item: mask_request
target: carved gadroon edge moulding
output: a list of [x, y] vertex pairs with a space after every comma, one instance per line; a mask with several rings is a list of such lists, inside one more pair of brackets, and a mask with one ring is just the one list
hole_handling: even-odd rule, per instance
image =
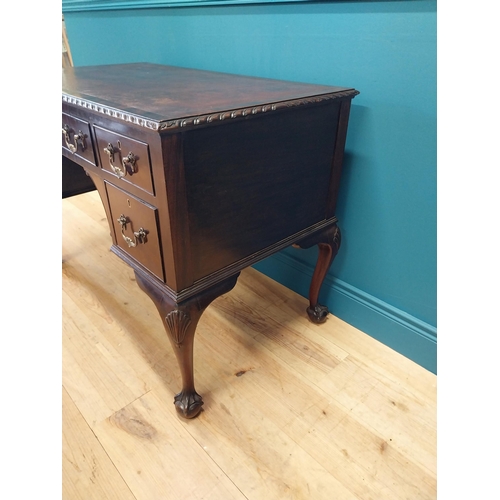
[[345, 98], [355, 97], [359, 92], [355, 90], [348, 90], [329, 94], [324, 94], [306, 98], [279, 102], [276, 103], [243, 108], [222, 112], [211, 113], [193, 117], [189, 117], [166, 121], [156, 121], [147, 119], [143, 117], [91, 102], [84, 99], [75, 97], [65, 94], [62, 95], [62, 100], [67, 103], [78, 106], [115, 118], [153, 130], [162, 131], [190, 127], [195, 127], [199, 125], [208, 125], [217, 123], [226, 120], [240, 119], [260, 114], [293, 107], [311, 104], [320, 103], [324, 101]]

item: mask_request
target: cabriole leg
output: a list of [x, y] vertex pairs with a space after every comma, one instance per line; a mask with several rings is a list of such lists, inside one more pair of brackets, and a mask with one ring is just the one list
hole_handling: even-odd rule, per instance
[[203, 403], [203, 398], [195, 391], [193, 359], [194, 336], [199, 319], [206, 308], [213, 300], [223, 294], [228, 292], [235, 286], [239, 273], [207, 289], [184, 301], [176, 302], [156, 283], [143, 272], [135, 270], [136, 279], [139, 286], [153, 301], [162, 318], [164, 327], [175, 353], [181, 374], [182, 380], [182, 389], [174, 398], [174, 404], [179, 415], [184, 418], [194, 418], [200, 413]]
[[310, 319], [313, 323], [319, 324], [324, 322], [329, 312], [328, 308], [318, 303], [318, 299], [321, 287], [333, 261], [340, 247], [341, 241], [341, 233], [336, 223], [316, 235], [312, 236], [297, 243], [300, 248], [309, 248], [317, 244], [319, 248], [319, 253], [318, 258], [311, 282], [309, 292], [309, 306], [306, 311]]

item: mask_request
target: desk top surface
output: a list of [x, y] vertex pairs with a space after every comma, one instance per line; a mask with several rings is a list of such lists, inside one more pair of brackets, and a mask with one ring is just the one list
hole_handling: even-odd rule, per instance
[[243, 76], [147, 63], [110, 65], [64, 68], [62, 90], [64, 95], [161, 122], [199, 115], [252, 107], [348, 91], [357, 92], [350, 88], [299, 83]]

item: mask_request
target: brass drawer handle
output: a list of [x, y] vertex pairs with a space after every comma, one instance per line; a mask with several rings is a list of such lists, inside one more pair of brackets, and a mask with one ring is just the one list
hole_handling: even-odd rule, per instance
[[[82, 152], [86, 150], [86, 145], [85, 140], [86, 136], [80, 129], [78, 134], [74, 134], [74, 132], [66, 123], [62, 129], [62, 133], [64, 134], [66, 144], [69, 150], [74, 154], [78, 149], [78, 145], [80, 141]], [[73, 143], [70, 137], [73, 132]]]
[[103, 149], [108, 154], [109, 160], [109, 164], [112, 171], [120, 178], [124, 178], [129, 170], [132, 175], [136, 170], [136, 161], [137, 157], [130, 151], [127, 156], [122, 159], [122, 168], [114, 164], [114, 156], [121, 148], [116, 148], [110, 143], [107, 144], [109, 145]]
[[121, 226], [121, 233], [123, 238], [129, 247], [136, 247], [138, 243], [147, 243], [147, 237], [148, 231], [141, 227], [137, 232], [133, 232], [134, 240], [126, 235], [125, 232], [127, 224], [130, 222], [129, 218], [122, 213], [117, 220]]
[[[122, 163], [125, 171], [129, 170], [133, 173], [136, 172], [136, 161], [137, 157], [131, 152], [129, 152], [127, 156], [122, 159]], [[127, 169], [127, 164], [131, 168]]]

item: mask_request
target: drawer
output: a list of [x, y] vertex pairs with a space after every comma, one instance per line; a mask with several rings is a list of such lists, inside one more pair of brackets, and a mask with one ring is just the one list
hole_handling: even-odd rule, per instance
[[146, 192], [154, 195], [154, 192], [148, 144], [126, 136], [95, 126], [94, 128], [97, 141], [97, 147], [101, 161], [101, 167], [105, 170], [112, 173], [118, 177], [125, 185], [129, 183], [140, 188]]
[[106, 182], [106, 186], [114, 231], [116, 236], [117, 245], [164, 282], [164, 277], [159, 238], [158, 225], [158, 212], [156, 208], [125, 192], [113, 185]]
[[62, 148], [67, 151], [69, 151], [72, 155], [77, 156], [89, 162], [93, 165], [96, 165], [96, 160], [90, 131], [90, 127], [88, 123], [75, 117], [74, 117], [62, 112]]

